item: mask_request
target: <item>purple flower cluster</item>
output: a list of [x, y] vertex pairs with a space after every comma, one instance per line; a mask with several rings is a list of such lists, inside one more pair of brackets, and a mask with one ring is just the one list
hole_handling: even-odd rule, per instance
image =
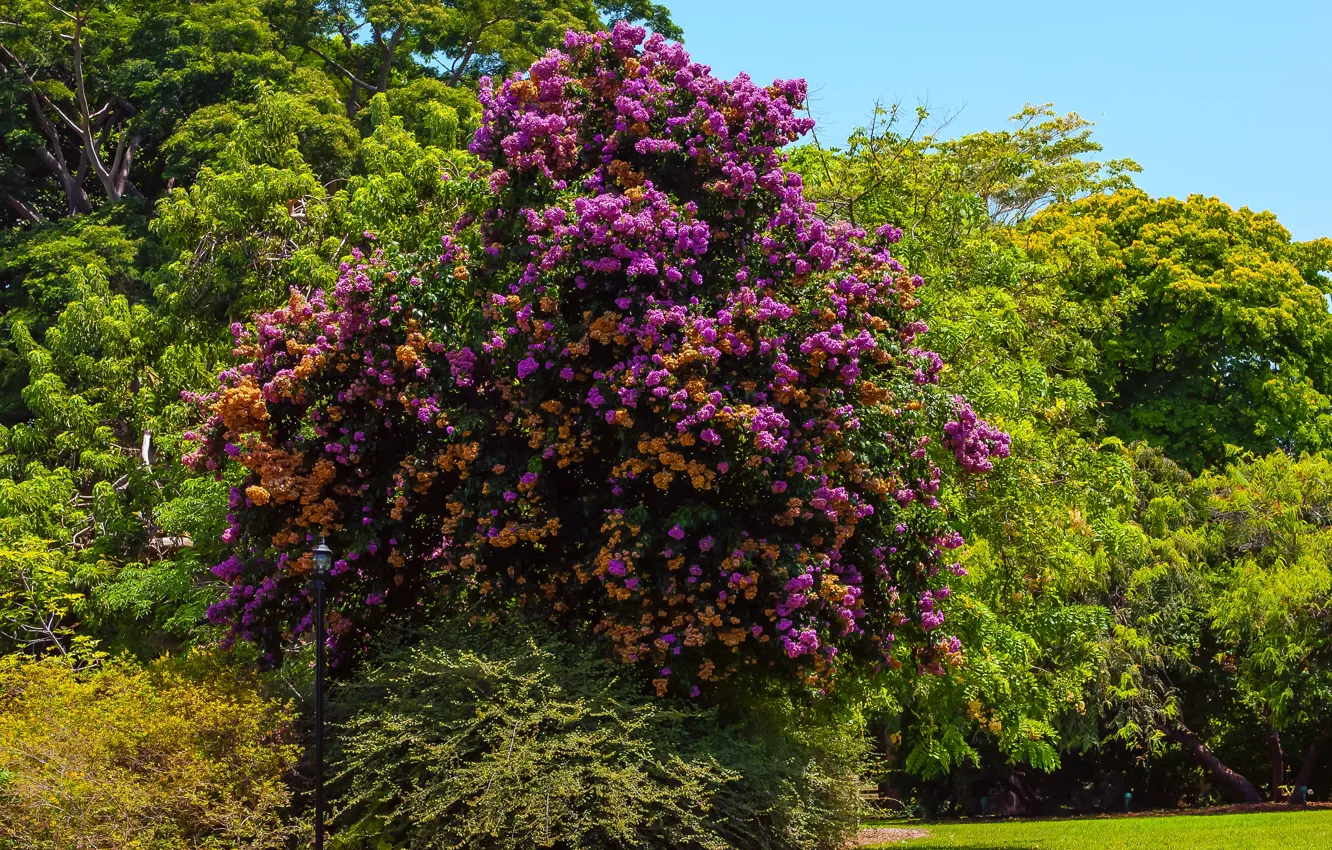
[[956, 419], [944, 424], [945, 446], [952, 451], [963, 469], [969, 472], [985, 473], [993, 469], [993, 458], [1007, 458], [1010, 453], [1010, 435], [978, 418], [968, 403], [961, 399], [956, 399], [957, 408]]

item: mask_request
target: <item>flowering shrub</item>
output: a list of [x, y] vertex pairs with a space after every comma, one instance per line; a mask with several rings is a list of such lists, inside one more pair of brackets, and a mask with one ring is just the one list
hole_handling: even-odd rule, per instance
[[481, 86], [484, 119], [471, 150], [490, 166], [485, 201], [446, 236], [438, 260], [404, 269], [388, 252], [357, 253], [332, 292], [301, 296], [237, 333], [240, 365], [222, 374], [222, 391], [200, 401], [209, 415], [192, 466], [245, 477], [232, 495], [231, 557], [214, 571], [232, 587], [210, 616], [274, 652], [310, 624], [308, 549], [324, 533], [339, 553], [331, 592], [335, 649], [353, 652], [380, 619], [442, 594], [493, 611], [508, 606], [607, 637], [619, 660], [649, 669], [657, 691], [697, 694], [704, 683], [751, 664], [822, 687], [845, 664], [940, 666], [960, 659], [960, 645], [941, 630], [950, 569], [943, 552], [960, 544], [935, 500], [943, 472], [931, 457], [931, 437], [959, 409], [947, 440], [968, 471], [1007, 453], [1007, 438], [936, 389], [941, 359], [914, 342], [926, 325], [910, 317], [920, 279], [907, 273], [888, 251], [901, 232], [887, 226], [872, 235], [816, 219], [780, 149], [812, 126], [796, 114], [806, 94], [803, 81], [721, 81], [676, 45], [624, 24], [609, 33], [576, 34], [521, 76]]

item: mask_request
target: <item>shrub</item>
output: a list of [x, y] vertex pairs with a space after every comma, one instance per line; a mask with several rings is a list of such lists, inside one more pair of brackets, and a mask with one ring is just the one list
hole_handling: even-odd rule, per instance
[[960, 660], [960, 643], [940, 629], [950, 573], [943, 551], [961, 543], [939, 510], [940, 460], [953, 453], [967, 473], [982, 472], [1008, 451], [1007, 438], [935, 387], [942, 361], [914, 343], [926, 326], [910, 317], [920, 282], [888, 254], [898, 231], [885, 226], [875, 236], [818, 221], [779, 149], [811, 126], [795, 114], [805, 98], [803, 81], [720, 81], [677, 46], [622, 24], [609, 34], [576, 35], [533, 66], [529, 75], [482, 87], [483, 122], [472, 148], [493, 167], [478, 226], [463, 218], [436, 261], [413, 268], [384, 253], [345, 266], [334, 292], [293, 297], [249, 331], [236, 327], [241, 365], [224, 373], [192, 465], [245, 477], [232, 495], [234, 555], [214, 571], [232, 586], [210, 615], [273, 653], [310, 625], [308, 548], [323, 534], [346, 556], [335, 565], [333, 630], [339, 654], [359, 649], [389, 613], [420, 612], [422, 601], [443, 594], [496, 611], [513, 606], [571, 630], [606, 635], [619, 661], [638, 664], [660, 693], [691, 694], [748, 666], [823, 689], [841, 666], [910, 666], [935, 673]]
[[622, 679], [594, 647], [571, 645], [542, 630], [512, 622], [480, 630], [456, 619], [429, 633], [419, 645], [382, 655], [363, 679], [336, 690], [333, 700], [340, 721], [334, 737], [338, 810], [333, 829], [341, 847], [602, 848], [799, 848], [842, 846], [858, 815], [856, 772], [862, 740], [853, 725], [814, 721], [779, 698], [759, 701], [745, 712], [744, 720], [723, 728], [713, 713], [676, 701], [646, 697], [631, 680]]
[[80, 672], [60, 658], [32, 660], [17, 656], [0, 657], [0, 848], [71, 848], [266, 848], [283, 846], [288, 832], [280, 815], [289, 798], [280, 777], [294, 765], [298, 749], [284, 739], [289, 709], [263, 698], [251, 677], [237, 673], [213, 656], [199, 652], [180, 659], [163, 659], [145, 667], [123, 657], [99, 669]]
[[740, 704], [740, 718], [736, 723], [700, 736], [697, 746], [739, 774], [739, 781], [721, 788], [712, 800], [715, 827], [733, 847], [766, 850], [781, 848], [845, 848], [858, 829], [864, 806], [860, 795], [861, 779], [868, 771], [867, 737], [859, 720], [843, 715], [835, 703], [812, 705], [793, 700], [776, 690], [736, 694], [732, 700]]

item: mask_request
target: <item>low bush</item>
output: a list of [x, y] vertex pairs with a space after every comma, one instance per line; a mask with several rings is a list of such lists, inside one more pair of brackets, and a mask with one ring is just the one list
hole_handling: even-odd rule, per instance
[[0, 850], [82, 850], [101, 847], [122, 850], [199, 850], [215, 848], [274, 848], [284, 846], [290, 832], [283, 815], [290, 796], [281, 779], [295, 763], [299, 749], [286, 738], [291, 709], [265, 698], [253, 677], [242, 674], [209, 653], [195, 652], [181, 659], [166, 658], [145, 666], [124, 657], [81, 672], [62, 658], [32, 659], [16, 655], [0, 657]]
[[780, 695], [748, 696], [739, 717], [724, 724], [712, 710], [643, 695], [640, 685], [621, 676], [594, 646], [569, 644], [537, 628], [516, 623], [476, 628], [456, 620], [435, 629], [413, 646], [386, 651], [359, 681], [341, 687], [333, 698], [337, 717], [334, 833], [339, 848], [665, 848], [778, 848], [841, 847], [855, 826], [859, 807], [855, 778], [863, 752], [859, 730], [812, 710], [802, 711]]

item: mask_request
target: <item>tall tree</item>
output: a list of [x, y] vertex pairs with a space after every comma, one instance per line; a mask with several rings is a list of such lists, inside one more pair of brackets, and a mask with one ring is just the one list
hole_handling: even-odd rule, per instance
[[1008, 453], [1008, 438], [934, 385], [942, 363], [912, 343], [916, 282], [888, 252], [891, 230], [870, 238], [815, 221], [780, 150], [809, 126], [794, 114], [804, 96], [803, 81], [722, 81], [658, 35], [620, 23], [609, 33], [573, 34], [529, 71], [482, 89], [485, 120], [471, 147], [491, 169], [484, 196], [456, 188], [477, 203], [425, 265], [405, 265], [389, 250], [344, 266], [335, 287], [263, 316], [237, 339], [245, 359], [209, 398], [194, 467], [244, 476], [233, 492], [235, 555], [215, 567], [232, 592], [209, 613], [275, 654], [309, 626], [306, 537], [323, 533], [343, 551], [336, 594], [339, 652], [359, 652], [377, 624], [419, 614], [423, 600], [443, 598], [498, 617], [524, 611], [577, 635], [604, 634], [606, 651], [652, 680], [660, 694], [690, 695], [750, 675], [795, 686], [827, 687], [857, 671], [889, 666], [945, 676], [961, 646], [942, 629], [950, 572], [944, 554], [957, 539], [942, 523], [936, 494], [947, 469], [982, 474]]
[[1153, 199], [1138, 190], [1096, 195], [1046, 210], [1013, 235], [1013, 242], [1052, 273], [1075, 301], [1124, 311], [1122, 323], [1108, 327], [1094, 339], [1104, 356], [1090, 377], [1111, 431], [1126, 440], [1145, 439], [1194, 472], [1225, 460], [1229, 445], [1261, 454], [1280, 448], [1290, 453], [1332, 448], [1332, 317], [1327, 302], [1332, 290], [1332, 239], [1296, 244], [1272, 214], [1235, 210], [1215, 198]]
[[1130, 475], [1129, 464], [1097, 435], [1097, 402], [1086, 380], [1098, 357], [1090, 337], [1117, 317], [1112, 307], [1071, 301], [1056, 280], [1008, 244], [1003, 237], [1007, 224], [1049, 204], [1125, 185], [1136, 166], [1127, 160], [1105, 163], [1086, 158], [1099, 150], [1086, 120], [1042, 106], [1029, 106], [1013, 118], [1011, 129], [945, 140], [941, 131], [921, 134], [930, 118], [922, 111], [907, 125], [895, 109], [877, 109], [874, 123], [855, 132], [843, 148], [808, 145], [793, 157], [824, 216], [836, 220], [854, 219], [860, 227], [896, 226], [903, 234], [897, 249], [928, 281], [920, 291], [924, 337], [948, 362], [940, 381], [1013, 436], [1013, 460], [983, 478], [960, 478], [943, 497], [969, 544], [957, 554], [968, 575], [953, 584], [958, 632], [972, 651], [956, 676], [890, 689], [888, 710], [880, 714], [886, 738], [898, 731], [896, 768], [931, 777], [977, 762], [983, 749], [1048, 771], [1059, 764], [1061, 752], [1095, 745], [1099, 734], [1093, 688], [1101, 666], [1107, 615], [1098, 598], [1107, 576], [1107, 543], [1123, 526], [1122, 490]]
[[33, 0], [5, 0], [0, 5], [0, 84], [6, 106], [2, 125], [9, 151], [0, 174], [0, 197], [7, 206], [0, 224], [24, 221], [33, 224], [58, 215], [86, 213], [103, 203], [158, 193], [162, 172], [157, 150], [180, 121], [198, 108], [232, 98], [247, 99], [261, 79], [291, 84], [295, 68], [281, 53], [274, 33], [258, 6], [246, 0], [220, 0], [183, 4], [146, 0], [118, 3], [90, 0], [64, 5]]
[[305, 43], [305, 47], [345, 81], [347, 114], [353, 114], [377, 93], [387, 92], [396, 75], [404, 79], [424, 74], [437, 77], [452, 87], [472, 83], [484, 74], [503, 75], [523, 68], [562, 42], [566, 30], [587, 31], [618, 20], [643, 21], [667, 37], [679, 39], [682, 35], [664, 6], [645, 0], [409, 0], [323, 0], [325, 29]]

